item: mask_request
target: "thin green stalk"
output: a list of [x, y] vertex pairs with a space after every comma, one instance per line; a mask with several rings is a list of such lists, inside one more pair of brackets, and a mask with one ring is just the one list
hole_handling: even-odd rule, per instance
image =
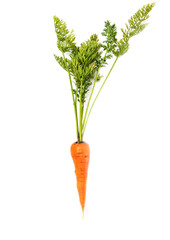
[[[83, 119], [84, 107], [84, 103], [82, 104], [81, 117], [81, 124], [83, 123]], [[81, 125], [81, 132], [82, 132], [81, 135], [81, 141], [83, 141], [83, 125]]]
[[[78, 128], [78, 124], [77, 109], [77, 101], [75, 102], [73, 90], [72, 82], [70, 72], [68, 68], [68, 66], [67, 69], [67, 70], [69, 77], [71, 90], [73, 102], [74, 108], [75, 117], [76, 123], [76, 128], [77, 140], [79, 140]], [[67, 67], [67, 64], [66, 61], [64, 53], [62, 51], [64, 61]]]
[[78, 143], [79, 141], [79, 137], [78, 126], [78, 122], [77, 109], [77, 97], [78, 89], [78, 85], [76, 88], [76, 94], [74, 104], [75, 104], [76, 112], [76, 128], [77, 138]]
[[103, 59], [101, 64], [100, 67], [99, 67], [97, 72], [96, 75], [92, 90], [88, 101], [86, 109], [84, 118], [83, 123], [83, 127], [84, 129], [84, 125], [86, 120], [87, 115], [90, 102], [94, 91], [95, 86], [99, 72], [100, 69], [106, 57], [108, 51], [106, 49], [106, 52]]
[[108, 78], [116, 63], [119, 57], [117, 57], [114, 62], [110, 70], [103, 83], [101, 87], [98, 92], [98, 93], [95, 98], [93, 102], [89, 111], [87, 119], [85, 123], [85, 125], [83, 131], [83, 136], [84, 134], [88, 120], [93, 107], [100, 93], [103, 88], [103, 87], [105, 84]]
[[82, 79], [81, 81], [80, 95], [80, 99], [79, 114], [79, 142], [83, 141], [82, 140]]

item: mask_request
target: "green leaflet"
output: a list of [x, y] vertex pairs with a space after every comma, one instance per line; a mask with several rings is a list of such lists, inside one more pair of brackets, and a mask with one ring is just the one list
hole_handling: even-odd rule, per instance
[[147, 23], [142, 23], [149, 18], [149, 13], [152, 9], [154, 7], [155, 3], [152, 3], [150, 4], [145, 5], [140, 9], [128, 20], [128, 24], [126, 24], [126, 28], [121, 30], [123, 34], [123, 38], [117, 42], [117, 45], [115, 49], [113, 49], [113, 54], [117, 57], [124, 54], [128, 51], [129, 47], [129, 42], [130, 38], [138, 34], [142, 31], [144, 30], [144, 29], [147, 25]]
[[116, 25], [115, 24], [111, 25], [110, 21], [106, 20], [108, 21], [105, 21], [105, 25], [104, 29], [102, 33], [102, 35], [106, 37], [106, 39], [107, 40], [103, 41], [103, 45], [102, 45], [105, 51], [106, 50], [108, 51], [108, 53], [112, 53], [110, 52], [115, 48], [117, 41], [116, 35], [117, 35]]
[[64, 21], [59, 19], [58, 17], [54, 16], [54, 24], [57, 37], [57, 45], [58, 49], [64, 53], [66, 52], [70, 52], [74, 51], [75, 47], [75, 37], [73, 29], [70, 33], [65, 22]]
[[[68, 66], [68, 60], [66, 59], [66, 62], [64, 61], [63, 57], [60, 57], [54, 54], [54, 56], [56, 60], [60, 65], [65, 70], [67, 71], [67, 66]], [[67, 63], [67, 64], [66, 64]]]

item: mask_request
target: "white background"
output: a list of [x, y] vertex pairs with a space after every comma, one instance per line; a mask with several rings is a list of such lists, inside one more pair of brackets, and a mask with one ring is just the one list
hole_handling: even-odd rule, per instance
[[[70, 154], [70, 146], [76, 139], [75, 122], [68, 76], [66, 72], [58, 65], [53, 56], [54, 53], [59, 54], [56, 45], [56, 38], [52, 16], [56, 15], [67, 23], [69, 29], [74, 28], [78, 44], [88, 39], [91, 34], [96, 33], [101, 37], [105, 19], [117, 24], [119, 35], [121, 27], [127, 22], [128, 18], [149, 1], [139, 0], [100, 1], [96, 0], [74, 1], [39, 1], [35, 0], [25, 1], [2, 1], [0, 8], [0, 158], [0, 240], [48, 240], [89, 239], [126, 240], [170, 240], [170, 111], [169, 36], [169, 12], [168, 1], [159, 0], [150, 15], [149, 24], [143, 32], [131, 40], [129, 52], [119, 59], [102, 92], [96, 103], [88, 123], [84, 140], [90, 144], [91, 154], [88, 179], [85, 218], [83, 222], [76, 186], [73, 163]], [[109, 65], [104, 73], [108, 73]]]

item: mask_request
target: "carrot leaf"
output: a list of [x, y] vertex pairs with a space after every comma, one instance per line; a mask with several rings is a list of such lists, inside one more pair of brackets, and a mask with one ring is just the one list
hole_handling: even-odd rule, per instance
[[117, 57], [124, 54], [128, 51], [129, 47], [129, 42], [130, 38], [138, 34], [144, 30], [147, 25], [148, 24], [143, 21], [146, 21], [149, 17], [149, 13], [152, 9], [154, 7], [155, 3], [153, 3], [145, 5], [140, 9], [128, 20], [128, 24], [126, 24], [126, 28], [121, 30], [123, 34], [123, 38], [121, 39], [117, 42], [117, 46], [112, 50], [113, 54]]
[[67, 52], [71, 52], [75, 50], [75, 35], [73, 30], [71, 31], [68, 30], [67, 27], [66, 23], [62, 20], [55, 16], [54, 17], [54, 21], [55, 29], [57, 37], [57, 45], [58, 49], [64, 53]]

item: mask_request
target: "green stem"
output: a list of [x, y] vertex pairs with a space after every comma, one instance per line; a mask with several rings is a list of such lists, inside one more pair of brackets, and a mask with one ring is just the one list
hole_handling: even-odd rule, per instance
[[76, 88], [76, 94], [74, 104], [75, 104], [76, 112], [76, 128], [77, 140], [79, 143], [79, 138], [78, 125], [78, 121], [77, 108], [77, 97], [78, 89], [78, 85]]
[[89, 99], [87, 105], [84, 118], [83, 123], [83, 129], [84, 127], [87, 115], [90, 102], [94, 91], [95, 86], [99, 72], [100, 68], [101, 68], [104, 61], [108, 52], [106, 49], [106, 52], [100, 66], [98, 69], [98, 70], [96, 74], [95, 80], [93, 86]]
[[72, 95], [73, 102], [74, 108], [75, 117], [76, 123], [76, 128], [77, 140], [79, 140], [78, 128], [78, 124], [77, 109], [77, 96], [74, 100], [74, 96], [72, 83], [71, 76], [67, 65], [64, 53], [62, 51], [63, 58], [65, 63], [67, 67], [67, 71], [69, 76], [70, 84]]
[[83, 121], [83, 117], [84, 109], [84, 103], [82, 104], [81, 117], [81, 133], [82, 131], [81, 136], [81, 141], [83, 141], [83, 124], [82, 126]]
[[82, 79], [81, 81], [80, 96], [80, 104], [79, 108], [80, 106], [79, 111], [79, 142], [83, 141], [82, 140]]
[[118, 57], [117, 57], [114, 62], [107, 76], [106, 77], [106, 78], [98, 92], [98, 93], [95, 98], [92, 104], [88, 114], [87, 121], [86, 119], [85, 125], [83, 131], [83, 136], [84, 134], [88, 120], [93, 107], [100, 93], [108, 78], [116, 63], [118, 59]]

